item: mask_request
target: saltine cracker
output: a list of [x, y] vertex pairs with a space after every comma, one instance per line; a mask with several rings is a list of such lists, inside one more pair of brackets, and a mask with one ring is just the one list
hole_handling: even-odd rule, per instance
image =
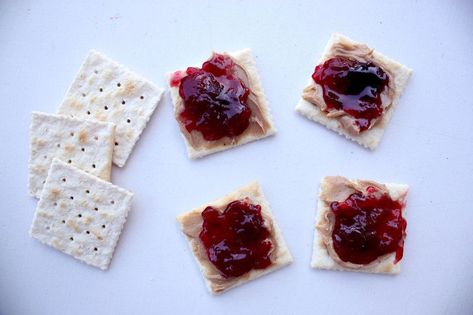
[[163, 89], [159, 87], [95, 50], [91, 50], [85, 60], [59, 108], [58, 113], [80, 118], [111, 122], [116, 125], [115, 142], [113, 157], [113, 163], [120, 167], [124, 166], [135, 145], [162, 97]]
[[115, 127], [112, 123], [83, 120], [60, 115], [49, 114], [38, 112], [33, 112], [30, 130], [30, 148], [29, 173], [28, 183], [30, 194], [38, 198], [40, 194], [48, 173], [49, 167], [53, 158], [58, 158], [102, 179], [109, 181], [111, 173], [113, 146]]
[[108, 269], [116, 246], [132, 204], [133, 193], [102, 180], [58, 159], [53, 159], [34, 217], [30, 231], [30, 235], [41, 242], [88, 264], [104, 270]]

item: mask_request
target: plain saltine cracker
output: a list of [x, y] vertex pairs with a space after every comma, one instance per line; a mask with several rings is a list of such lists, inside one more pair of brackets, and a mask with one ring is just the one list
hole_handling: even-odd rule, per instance
[[116, 125], [115, 144], [113, 156], [113, 163], [120, 167], [124, 166], [130, 154], [161, 98], [163, 90], [152, 83], [98, 52], [92, 49], [87, 57], [58, 110], [59, 113], [75, 117], [93, 119], [112, 122]]
[[39, 201], [30, 231], [30, 235], [45, 244], [49, 245], [86, 263], [104, 270], [108, 268], [117, 243], [131, 206], [133, 194], [108, 182], [104, 181], [62, 161], [54, 159], [51, 165], [48, 176]]
[[115, 126], [110, 123], [78, 119], [65, 116], [49, 114], [37, 112], [33, 112], [30, 132], [31, 144], [30, 142], [29, 180], [28, 182], [30, 194], [38, 198], [45, 182], [52, 159], [57, 158], [69, 163], [105, 180], [110, 180]]

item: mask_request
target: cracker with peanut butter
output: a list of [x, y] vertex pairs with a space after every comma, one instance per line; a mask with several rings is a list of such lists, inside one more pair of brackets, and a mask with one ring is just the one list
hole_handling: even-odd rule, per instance
[[[412, 73], [411, 69], [387, 57], [364, 44], [359, 43], [339, 34], [334, 33], [331, 38], [317, 64], [317, 68], [321, 67], [336, 58], [343, 58], [345, 62], [340, 62], [331, 69], [341, 73], [336, 74], [319, 70], [319, 76], [326, 78], [332, 76], [339, 80], [342, 74], [347, 81], [331, 83], [325, 87], [320, 80], [318, 84], [312, 76], [309, 81], [296, 108], [297, 112], [306, 117], [369, 149], [373, 150], [379, 145], [387, 125]], [[356, 62], [360, 64], [351, 67], [346, 65]], [[339, 94], [340, 90], [345, 92]]]
[[[406, 211], [405, 205], [409, 186], [401, 184], [382, 184], [368, 180], [351, 180], [338, 176], [329, 176], [323, 178], [321, 182], [316, 220], [311, 264], [311, 268], [333, 270], [375, 273], [396, 274], [400, 273], [407, 223], [405, 219]], [[341, 215], [337, 217], [334, 211], [340, 211]], [[363, 198], [369, 201], [363, 203]]]
[[161, 98], [164, 90], [142, 77], [129, 70], [122, 65], [110, 59], [101, 53], [91, 50], [81, 67], [78, 74], [67, 92], [63, 101], [59, 108], [58, 113], [78, 118], [112, 122], [116, 125], [113, 158], [113, 163], [120, 167], [124, 166], [134, 146], [139, 139]]
[[59, 115], [49, 114], [37, 112], [33, 112], [30, 130], [31, 143], [30, 144], [29, 176], [28, 183], [30, 194], [38, 198], [39, 197], [47, 176], [49, 167], [53, 158], [58, 158], [104, 180], [110, 181], [115, 126], [111, 123], [85, 120]]
[[[232, 148], [276, 134], [276, 130], [260, 79], [257, 69], [256, 62], [250, 49], [244, 49], [239, 51], [231, 53], [214, 53], [207, 61], [211, 60], [213, 56], [217, 55], [229, 57], [234, 64], [235, 72], [232, 77], [238, 78], [249, 91], [247, 96], [247, 100], [242, 102], [251, 110], [251, 116], [249, 116], [249, 123], [247, 127], [233, 135], [226, 134], [214, 139], [209, 139], [199, 130], [188, 130], [180, 117], [186, 107], [183, 99], [180, 94], [181, 80], [189, 75], [188, 69], [198, 69], [190, 67], [186, 70], [179, 70], [170, 74], [168, 78], [175, 116], [186, 145], [189, 158], [194, 159], [203, 157], [218, 152]], [[230, 112], [233, 110], [227, 107], [229, 101], [234, 96], [229, 96], [222, 93], [217, 101], [213, 100], [206, 102], [214, 102], [213, 108], [224, 113], [224, 111]], [[203, 128], [218, 128], [218, 124], [224, 125], [228, 122], [220, 122], [215, 126], [206, 125], [205, 119], [212, 115], [211, 113], [199, 113], [202, 115], [197, 123], [203, 125]], [[215, 120], [219, 120], [223, 115], [213, 113]], [[204, 81], [206, 88], [211, 87], [214, 82], [207, 86], [208, 81]], [[234, 91], [234, 87], [230, 87], [227, 91]], [[233, 117], [228, 120], [235, 120], [239, 118]], [[218, 87], [226, 89], [225, 85]], [[193, 108], [192, 111], [200, 111]], [[200, 95], [201, 100], [205, 98]], [[208, 99], [208, 94], [204, 97]]]
[[[199, 266], [204, 278], [207, 287], [212, 294], [219, 294], [244, 283], [274, 271], [292, 262], [292, 257], [283, 238], [280, 230], [271, 211], [270, 207], [262, 192], [260, 186], [256, 181], [246, 186], [221, 198], [196, 208], [177, 217], [177, 219], [187, 240], [193, 255]], [[261, 215], [264, 221], [264, 227], [270, 231], [269, 238], [272, 245], [267, 257], [269, 257], [271, 263], [263, 268], [251, 268], [246, 272], [238, 276], [229, 276], [224, 274], [209, 258], [207, 254], [206, 248], [200, 236], [203, 229], [203, 225], [204, 221], [202, 213], [211, 207], [213, 211], [218, 211], [221, 215], [228, 206], [234, 202], [242, 202], [260, 207]], [[232, 257], [238, 260], [245, 260], [240, 254], [231, 253]], [[220, 243], [214, 248], [218, 251], [224, 250]], [[245, 223], [254, 222], [254, 216], [251, 220], [247, 215]], [[239, 233], [244, 233], [242, 229], [238, 229]], [[214, 254], [218, 257], [218, 252]], [[222, 227], [217, 230], [221, 231]]]
[[34, 217], [30, 231], [30, 235], [39, 241], [90, 265], [106, 270], [109, 266], [117, 243], [131, 207], [133, 194], [123, 189], [57, 159], [53, 159]]

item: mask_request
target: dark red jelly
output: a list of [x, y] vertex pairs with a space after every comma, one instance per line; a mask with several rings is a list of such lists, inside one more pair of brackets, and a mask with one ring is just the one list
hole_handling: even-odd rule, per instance
[[247, 103], [248, 98], [250, 91], [236, 74], [235, 65], [233, 61], [229, 56], [218, 54], [214, 54], [211, 59], [203, 63], [202, 68], [195, 68], [191, 67], [187, 69], [186, 76], [179, 80], [179, 76], [172, 76], [170, 85], [179, 83], [179, 94], [183, 100], [184, 108], [178, 117], [189, 133], [195, 130], [201, 132], [205, 140], [210, 141], [216, 140], [226, 137], [235, 137], [241, 134], [248, 128], [252, 112]]
[[406, 221], [402, 216], [402, 210], [403, 204], [397, 201], [393, 201], [389, 195], [378, 190], [378, 189], [370, 185], [364, 193], [355, 193], [351, 195], [343, 202], [332, 202], [330, 206], [335, 216], [335, 223], [332, 237], [334, 250], [343, 261], [358, 264], [368, 264], [383, 255], [394, 252], [396, 253], [395, 263], [401, 260], [403, 255], [403, 248], [405, 232], [407, 225]]
[[204, 245], [209, 259], [216, 268], [226, 277], [237, 277], [242, 275], [253, 269], [263, 269], [271, 265], [270, 254], [273, 246], [270, 238], [270, 232], [264, 225], [264, 220], [261, 213], [261, 206], [252, 204], [245, 200], [237, 200], [228, 204], [223, 212], [209, 206], [202, 213], [203, 222], [201, 231], [199, 237]]
[[372, 120], [377, 118], [383, 114], [383, 110], [381, 102], [381, 94], [389, 83], [389, 77], [380, 67], [371, 62], [366, 63], [344, 57], [334, 57], [317, 66], [312, 76], [313, 80], [318, 84], [322, 86], [323, 92], [323, 97], [328, 110], [334, 109], [345, 111], [349, 115], [355, 118], [355, 122], [361, 131], [368, 129], [370, 127]]

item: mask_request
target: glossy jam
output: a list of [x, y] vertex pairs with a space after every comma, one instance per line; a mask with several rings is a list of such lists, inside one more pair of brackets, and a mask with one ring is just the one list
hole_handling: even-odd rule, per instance
[[171, 86], [175, 86], [179, 85], [179, 94], [183, 100], [184, 108], [180, 114], [179, 119], [183, 124], [188, 132], [197, 131], [201, 132], [205, 140], [212, 141], [220, 139], [224, 137], [235, 137], [243, 133], [249, 126], [249, 120], [252, 112], [247, 103], [248, 98], [250, 91], [236, 74], [234, 61], [228, 56], [219, 54], [214, 54], [211, 58], [202, 65], [202, 68], [188, 68], [184, 77], [180, 78], [178, 72], [173, 75], [171, 79]]
[[224, 277], [237, 277], [242, 275], [253, 269], [263, 269], [271, 265], [270, 253], [273, 246], [270, 238], [270, 231], [265, 227], [263, 218], [261, 212], [261, 207], [250, 203], [246, 200], [239, 200], [229, 203], [223, 213], [209, 206], [202, 213], [203, 222], [202, 226], [202, 230], [199, 236], [204, 245], [209, 259], [216, 268], [221, 272]]
[[371, 125], [372, 120], [377, 118], [383, 114], [381, 98], [381, 94], [389, 84], [389, 77], [380, 67], [370, 62], [366, 63], [360, 62], [356, 60], [344, 57], [334, 57], [317, 66], [312, 76], [313, 80], [318, 84], [322, 86], [323, 92], [323, 97], [328, 110], [336, 109], [345, 111], [349, 115], [355, 118], [355, 122], [361, 131], [368, 129]]
[[351, 195], [343, 202], [332, 202], [330, 206], [335, 216], [335, 223], [332, 237], [334, 249], [342, 261], [358, 264], [368, 264], [383, 255], [394, 252], [396, 253], [395, 263], [401, 260], [403, 255], [403, 248], [405, 232], [407, 225], [406, 221], [402, 216], [402, 209], [403, 205], [397, 201], [393, 201], [388, 194], [380, 192], [377, 188], [370, 186], [365, 193], [355, 193]]

